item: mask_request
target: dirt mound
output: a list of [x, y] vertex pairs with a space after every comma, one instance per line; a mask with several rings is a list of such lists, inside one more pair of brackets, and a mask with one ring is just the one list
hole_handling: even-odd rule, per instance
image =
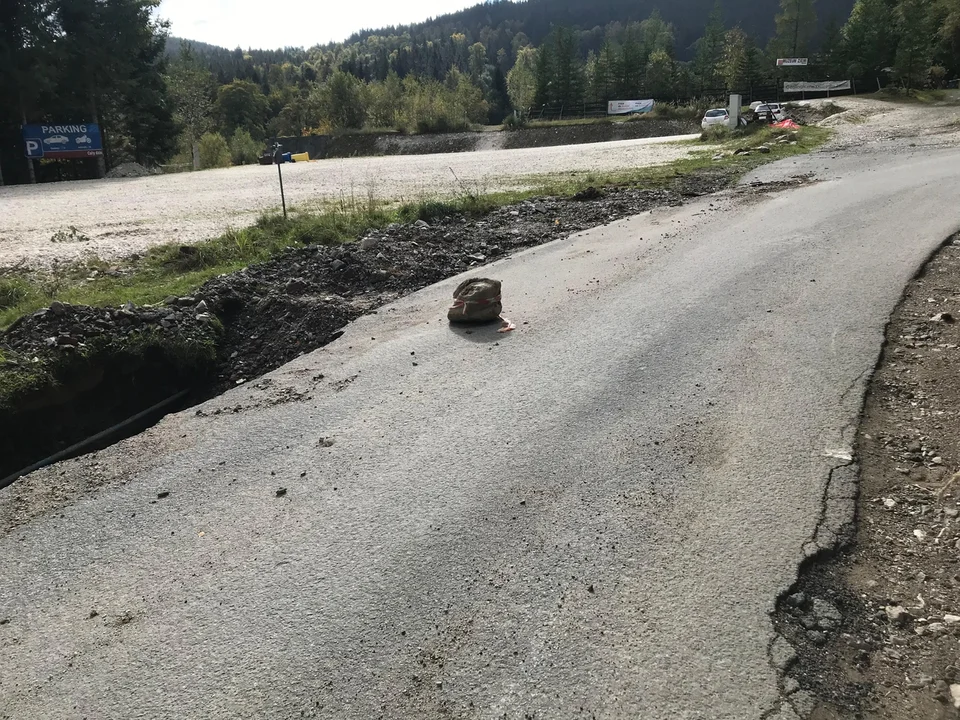
[[50, 307], [22, 318], [0, 335], [0, 348], [11, 353], [34, 356], [43, 356], [81, 351], [105, 336], [130, 336], [134, 334], [157, 333], [170, 337], [184, 338], [190, 336], [202, 339], [209, 334], [205, 328], [213, 316], [203, 314], [205, 306], [196, 307], [193, 298], [183, 298], [173, 307], [135, 307], [131, 303], [121, 308], [97, 308], [54, 302]]
[[148, 169], [138, 163], [133, 162], [129, 163], [124, 163], [119, 165], [107, 172], [106, 177], [110, 179], [146, 177], [154, 174]]
[[699, 131], [699, 121], [650, 118], [643, 118], [637, 120], [551, 127], [535, 127], [503, 134], [502, 147], [506, 149], [516, 149], [609, 142], [691, 134]]
[[789, 117], [801, 125], [814, 125], [820, 123], [826, 119], [844, 112], [844, 108], [832, 102], [801, 102], [796, 104], [787, 104], [786, 109]]
[[[338, 337], [342, 328], [351, 321], [399, 297], [512, 252], [659, 206], [681, 202], [677, 192], [623, 189], [589, 202], [545, 197], [498, 209], [480, 218], [461, 214], [407, 224], [396, 224], [371, 233], [356, 244], [332, 247], [314, 246], [292, 249], [267, 262], [208, 282], [197, 293], [222, 320], [224, 333], [218, 390], [265, 373]], [[717, 188], [709, 181], [703, 192]]]

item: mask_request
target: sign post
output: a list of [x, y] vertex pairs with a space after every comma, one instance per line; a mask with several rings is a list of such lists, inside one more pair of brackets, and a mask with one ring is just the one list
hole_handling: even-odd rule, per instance
[[97, 158], [103, 156], [102, 140], [99, 125], [91, 123], [55, 125], [26, 124], [21, 127], [26, 157], [31, 160], [40, 159], [80, 159]]
[[282, 171], [283, 157], [282, 146], [278, 143], [274, 143], [274, 159], [278, 169], [279, 182], [280, 188], [284, 219], [287, 220], [287, 212], [285, 204], [285, 200], [282, 177]]

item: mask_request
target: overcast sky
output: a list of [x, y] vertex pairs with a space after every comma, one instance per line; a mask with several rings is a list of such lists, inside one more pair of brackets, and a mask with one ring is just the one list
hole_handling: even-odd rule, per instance
[[311, 46], [345, 39], [355, 31], [416, 22], [477, 4], [479, 0], [167, 0], [161, 0], [159, 16], [171, 22], [171, 35], [209, 43], [229, 48], [278, 48], [286, 46]]

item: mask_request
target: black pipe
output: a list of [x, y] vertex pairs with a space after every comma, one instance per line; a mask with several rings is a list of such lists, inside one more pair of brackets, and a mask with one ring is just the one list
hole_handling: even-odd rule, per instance
[[149, 416], [181, 400], [189, 394], [191, 390], [184, 390], [111, 427], [13, 474], [0, 481], [0, 489], [6, 488], [22, 477], [57, 462], [82, 454], [85, 449], [100, 442], [122, 431]]

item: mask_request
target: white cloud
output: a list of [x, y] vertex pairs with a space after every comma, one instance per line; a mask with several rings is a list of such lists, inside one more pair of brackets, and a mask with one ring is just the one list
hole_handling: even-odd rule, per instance
[[274, 0], [256, 2], [252, 0], [162, 0], [158, 15], [171, 22], [171, 35], [227, 47], [277, 48], [287, 46], [311, 46], [345, 39], [355, 31], [417, 22], [477, 4], [478, 0]]

